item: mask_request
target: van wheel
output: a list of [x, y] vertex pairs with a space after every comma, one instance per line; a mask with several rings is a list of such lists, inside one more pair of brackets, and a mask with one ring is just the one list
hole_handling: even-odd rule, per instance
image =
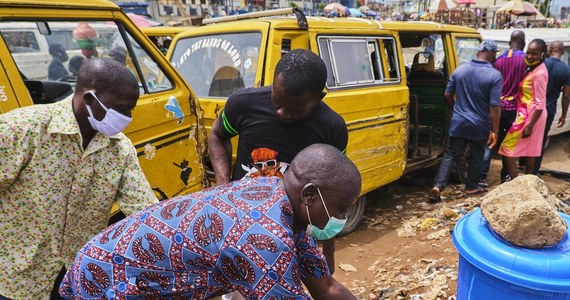
[[469, 144], [466, 144], [462, 154], [457, 161], [454, 169], [453, 170], [454, 176], [456, 181], [460, 183], [467, 183], [468, 171], [469, 150], [470, 150]]
[[338, 235], [339, 236], [343, 236], [348, 234], [352, 232], [357, 229], [359, 225], [363, 218], [366, 206], [366, 195], [362, 195], [357, 199], [356, 203], [353, 207], [348, 210], [347, 215], [347, 221], [344, 227]]

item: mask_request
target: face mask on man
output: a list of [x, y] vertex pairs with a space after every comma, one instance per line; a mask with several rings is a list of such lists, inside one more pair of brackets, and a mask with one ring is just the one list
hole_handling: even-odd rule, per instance
[[321, 193], [319, 188], [317, 186], [317, 190], [326, 212], [329, 219], [323, 230], [313, 225], [312, 224], [308, 208], [308, 206], [306, 206], [309, 223], [306, 230], [307, 234], [311, 235], [318, 240], [327, 240], [332, 238], [338, 234], [344, 227], [347, 219], [338, 219], [334, 217], [331, 217], [329, 213]]
[[93, 97], [100, 105], [106, 112], [106, 113], [102, 121], [96, 120], [89, 105], [86, 105], [89, 114], [88, 119], [93, 129], [103, 134], [108, 136], [112, 136], [117, 134], [123, 131], [129, 124], [133, 119], [124, 115], [118, 112], [111, 108], [107, 108], [97, 97], [93, 91], [88, 91]]
[[529, 62], [526, 57], [524, 58], [525, 64], [529, 67], [533, 67], [537, 65], [542, 61], [540, 60], [538, 60], [534, 62]]

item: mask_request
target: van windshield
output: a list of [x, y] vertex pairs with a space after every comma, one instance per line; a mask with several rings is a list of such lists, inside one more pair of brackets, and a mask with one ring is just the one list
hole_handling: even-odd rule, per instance
[[74, 88], [80, 67], [87, 60], [97, 57], [106, 57], [114, 59], [129, 68], [138, 81], [142, 91], [155, 92], [172, 88], [172, 83], [149, 55], [129, 33], [125, 32], [126, 39], [121, 35], [119, 27], [115, 21], [97, 21], [89, 20], [59, 21], [28, 20], [20, 21], [0, 22], [0, 32], [24, 80], [28, 81], [56, 81], [69, 83]]
[[226, 34], [195, 37], [180, 39], [174, 46], [171, 62], [194, 90], [199, 97], [229, 97], [236, 89], [255, 86], [255, 81], [258, 64], [261, 39], [261, 33], [257, 32]]

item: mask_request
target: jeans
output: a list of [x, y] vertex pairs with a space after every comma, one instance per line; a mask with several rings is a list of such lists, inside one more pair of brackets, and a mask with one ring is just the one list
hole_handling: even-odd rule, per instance
[[536, 158], [534, 164], [533, 174], [537, 175], [540, 170], [542, 158], [543, 158], [545, 151], [546, 142], [548, 135], [548, 133], [554, 120], [555, 115], [550, 115], [550, 113], [547, 117], [545, 129], [542, 146], [541, 156]]
[[434, 186], [439, 188], [441, 192], [445, 187], [448, 181], [450, 172], [453, 165], [457, 162], [459, 157], [463, 152], [465, 147], [469, 142], [470, 148], [469, 153], [468, 168], [467, 181], [465, 189], [470, 190], [477, 188], [484, 152], [486, 145], [486, 140], [480, 140], [476, 141], [458, 137], [449, 137], [448, 145], [435, 178], [434, 181]]
[[[517, 112], [515, 109], [510, 111], [501, 111], [501, 114], [499, 126], [498, 139], [493, 150], [486, 147], [480, 173], [480, 179], [486, 179], [488, 174], [492, 157], [494, 155], [497, 153], [505, 137], [516, 118]], [[506, 166], [503, 165], [501, 171], [501, 178], [507, 177], [508, 173]]]

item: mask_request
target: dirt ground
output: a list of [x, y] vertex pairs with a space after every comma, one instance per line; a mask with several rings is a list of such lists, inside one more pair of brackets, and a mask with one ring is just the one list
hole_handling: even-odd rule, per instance
[[[464, 185], [451, 183], [442, 194], [443, 202], [435, 204], [429, 204], [426, 197], [438, 166], [410, 174], [381, 190], [372, 192], [369, 197], [365, 218], [358, 229], [347, 236], [337, 238], [336, 249], [336, 266], [334, 277], [351, 290], [360, 299], [455, 299], [457, 284], [458, 254], [452, 243], [451, 232], [458, 219], [478, 206], [480, 202], [480, 197], [467, 197], [463, 192]], [[542, 169], [552, 170], [570, 173], [570, 132], [552, 138], [546, 153]], [[540, 175], [549, 188], [551, 194], [570, 204], [570, 178], [561, 178], [557, 172]], [[488, 180], [490, 191], [499, 184], [498, 174], [501, 166], [500, 160], [493, 159]]]

